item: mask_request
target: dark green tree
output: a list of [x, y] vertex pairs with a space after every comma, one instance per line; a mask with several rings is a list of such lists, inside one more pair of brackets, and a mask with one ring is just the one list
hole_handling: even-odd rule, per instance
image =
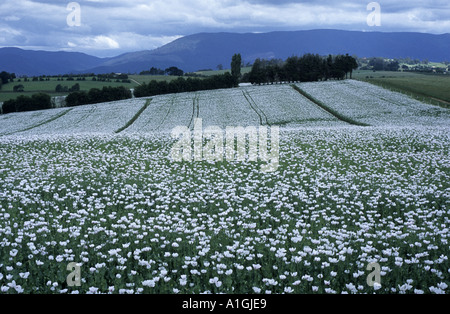
[[357, 60], [353, 57], [346, 54], [345, 58], [344, 56], [345, 68], [346, 75], [347, 77], [347, 73], [350, 73], [350, 79], [352, 79], [352, 75], [354, 70], [358, 69], [358, 64]]
[[89, 98], [87, 92], [83, 91], [79, 92], [70, 93], [66, 98], [66, 104], [68, 107], [72, 107], [77, 106], [84, 105], [89, 103]]
[[334, 61], [332, 73], [332, 78], [339, 80], [341, 80], [345, 78], [346, 72], [347, 67], [345, 58], [341, 55], [339, 55], [334, 58]]
[[103, 94], [101, 90], [97, 88], [93, 88], [89, 90], [88, 95], [89, 102], [87, 102], [92, 104], [96, 103], [100, 103], [101, 102], [103, 98]]
[[387, 63], [385, 66], [385, 70], [388, 71], [398, 71], [400, 67], [400, 65], [398, 61], [394, 61]]
[[[13, 74], [11, 74], [5, 71], [2, 71], [0, 74], [0, 80], [3, 85], [7, 84], [10, 80], [12, 77], [13, 79]], [[14, 77], [15, 79], [15, 74]]]
[[14, 86], [13, 89], [14, 92], [23, 92], [24, 90], [24, 86], [21, 84]]
[[369, 62], [369, 66], [375, 71], [383, 71], [385, 67], [385, 62], [383, 58], [372, 58]]
[[[3, 107], [5, 113], [12, 112], [22, 112], [39, 110], [50, 109], [51, 107], [51, 98], [48, 94], [38, 93], [40, 94], [35, 94], [31, 97], [21, 95], [14, 100], [11, 100], [4, 104], [4, 109]], [[6, 106], [6, 112], [5, 109], [5, 104]]]
[[183, 76], [184, 74], [183, 70], [180, 69], [176, 67], [170, 67], [165, 70], [165, 73], [170, 76]]
[[28, 111], [36, 110], [40, 110], [51, 109], [52, 106], [51, 101], [51, 96], [47, 94], [43, 93], [40, 93], [32, 95], [31, 100], [32, 98], [31, 107]]
[[80, 91], [80, 87], [79, 83], [76, 83], [76, 84], [72, 86], [69, 90], [69, 92], [73, 92]]
[[252, 67], [252, 69], [249, 75], [249, 79], [250, 83], [255, 84], [262, 84], [264, 81], [265, 73], [262, 63], [261, 59], [257, 58], [259, 59], [256, 59]]
[[233, 54], [231, 65], [231, 75], [237, 80], [239, 80], [241, 77], [241, 72], [242, 58], [241, 54], [235, 54], [234, 56]]

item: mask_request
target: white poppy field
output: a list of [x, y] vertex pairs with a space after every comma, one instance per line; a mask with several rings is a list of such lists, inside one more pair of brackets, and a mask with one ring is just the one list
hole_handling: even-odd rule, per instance
[[[296, 84], [302, 89], [334, 110], [371, 126], [363, 127], [346, 124], [302, 96], [289, 85], [257, 86], [224, 90], [161, 96], [113, 103], [0, 116], [0, 293], [106, 293], [189, 294], [212, 293], [244, 294], [365, 293], [390, 294], [407, 293], [420, 294], [449, 293], [450, 277], [450, 184], [450, 116], [447, 109], [433, 107], [368, 84], [349, 80], [340, 82]], [[261, 172], [260, 161], [174, 162], [170, 154], [174, 141], [169, 132], [178, 125], [193, 127], [193, 118], [203, 118], [203, 126], [280, 126], [279, 167], [274, 173]], [[81, 279], [76, 286], [68, 285], [69, 263], [78, 263]], [[380, 266], [380, 283], [367, 284], [372, 272], [367, 266], [374, 263]]]

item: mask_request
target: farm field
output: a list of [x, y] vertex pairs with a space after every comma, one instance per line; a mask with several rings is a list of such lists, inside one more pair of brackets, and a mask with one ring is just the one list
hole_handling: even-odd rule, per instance
[[[24, 82], [22, 78], [20, 82], [16, 78], [13, 82], [3, 85], [0, 91], [0, 103], [12, 99], [14, 99], [21, 95], [30, 96], [37, 93], [45, 93], [51, 95], [52, 97], [57, 96], [64, 96], [68, 94], [68, 92], [59, 93], [55, 92], [56, 86], [59, 84], [65, 87], [71, 88], [74, 85], [78, 83], [80, 86], [80, 90], [84, 91], [88, 91], [93, 88], [101, 89], [105, 86], [117, 87], [122, 86], [132, 89], [144, 83], [148, 83], [153, 80], [160, 81], [167, 81], [169, 82], [178, 78], [178, 76], [168, 76], [164, 75], [162, 76], [140, 75], [129, 75], [130, 83], [116, 82], [116, 79], [110, 79], [110, 82], [104, 81], [92, 81], [92, 77], [87, 77], [85, 81], [77, 81], [76, 79], [73, 81], [58, 81], [57, 78], [52, 78], [48, 81], [32, 81]], [[24, 85], [24, 92], [16, 92], [13, 90], [16, 85]]]
[[[93, 81], [89, 76], [85, 81], [76, 81], [78, 80], [70, 81], [59, 81], [55, 78], [52, 78], [48, 81], [32, 81], [24, 82], [23, 78], [19, 83], [17, 78], [13, 82], [3, 85], [0, 91], [0, 103], [10, 99], [14, 99], [21, 95], [30, 96], [37, 93], [45, 93], [54, 96], [63, 96], [68, 94], [68, 92], [60, 93], [55, 92], [56, 86], [60, 84], [69, 88], [76, 84], [80, 84], [80, 90], [87, 91], [93, 88], [97, 88], [101, 89], [105, 86], [110, 86], [115, 87], [124, 86], [130, 89], [138, 85], [132, 81], [131, 83], [114, 82], [116, 81], [111, 78], [111, 82]], [[24, 92], [14, 92], [13, 89], [17, 85], [24, 85]]]
[[[424, 104], [418, 101], [405, 96], [399, 93], [393, 93], [385, 89], [362, 82], [350, 80], [342, 82], [325, 82], [321, 85], [308, 83], [297, 85], [303, 90], [312, 96], [345, 116], [366, 124], [379, 126], [388, 125], [430, 125], [431, 121], [435, 124], [447, 124], [449, 116], [449, 110], [442, 110], [438, 107]], [[434, 118], [444, 116], [444, 119], [436, 119]]]
[[354, 76], [356, 79], [364, 81], [397, 91], [414, 97], [421, 101], [441, 106], [445, 108], [450, 108], [450, 75], [437, 75], [401, 72], [382, 72], [362, 71], [357, 71]]
[[[364, 82], [349, 80], [337, 82], [300, 83], [296, 86], [333, 111], [369, 126], [362, 127], [347, 123], [302, 95], [290, 85], [254, 86], [224, 90], [166, 95], [111, 103], [0, 116], [0, 293], [147, 293], [151, 294], [202, 293], [259, 294], [298, 293], [339, 294], [343, 293], [420, 294], [449, 293], [450, 277], [450, 211], [450, 115], [448, 109], [432, 106]], [[175, 141], [170, 132], [179, 125], [192, 129], [195, 118], [201, 118], [204, 126], [257, 126], [280, 126], [279, 168], [269, 173], [260, 171], [262, 161], [174, 162], [170, 154]], [[80, 286], [67, 286], [68, 264], [74, 262], [80, 265]], [[368, 286], [369, 263], [380, 266], [380, 284]]]

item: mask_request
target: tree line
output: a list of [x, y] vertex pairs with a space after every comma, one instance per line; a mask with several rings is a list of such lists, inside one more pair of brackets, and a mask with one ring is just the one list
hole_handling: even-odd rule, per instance
[[76, 84], [69, 88], [68, 86], [63, 86], [60, 84], [58, 84], [55, 88], [55, 92], [58, 93], [65, 93], [70, 92], [68, 93], [80, 91], [80, 86], [77, 82]]
[[[119, 87], [104, 87], [101, 89], [93, 88], [88, 91], [78, 91], [70, 93], [66, 98], [66, 105], [69, 107], [115, 101], [129, 99], [132, 97], [131, 90], [121, 86]], [[3, 114], [18, 112], [22, 112], [31, 111], [51, 109], [52, 107], [52, 100], [50, 95], [43, 93], [39, 93], [31, 96], [31, 97], [22, 95], [14, 99], [9, 100], [3, 103], [2, 110]]]
[[[385, 71], [398, 71], [400, 67], [400, 64], [398, 60], [388, 61], [383, 58], [371, 58], [366, 66], [361, 67], [361, 70]], [[405, 69], [408, 69], [407, 65]]]
[[204, 90], [222, 89], [236, 87], [239, 81], [228, 72], [222, 75], [217, 75], [202, 79], [190, 77], [186, 79], [182, 77], [176, 79], [169, 82], [165, 81], [159, 81], [153, 80], [149, 83], [145, 83], [135, 88], [134, 93], [135, 97], [146, 97], [164, 94], [191, 92]]
[[252, 67], [251, 71], [243, 76], [242, 81], [254, 84], [261, 84], [281, 82], [305, 82], [324, 81], [332, 79], [341, 80], [349, 76], [352, 78], [352, 72], [358, 68], [358, 64], [355, 58], [347, 54], [334, 56], [323, 57], [317, 54], [306, 54], [301, 57], [295, 56], [291, 57], [284, 61], [280, 60], [272, 60], [256, 59]]
[[140, 72], [140, 75], [161, 76], [167, 75], [170, 76], [182, 76], [184, 75], [184, 71], [176, 67], [172, 66], [172, 67], [167, 68], [164, 70], [154, 67], [147, 71], [144, 71]]
[[9, 73], [5, 71], [2, 71], [0, 74], [0, 91], [2, 87], [2, 85], [8, 84], [9, 82], [13, 82], [16, 77], [17, 76], [13, 73]]
[[52, 108], [52, 104], [50, 95], [42, 93], [38, 93], [31, 96], [32, 97], [20, 95], [16, 99], [12, 99], [7, 101], [3, 103], [3, 114], [11, 113], [16, 112], [21, 112], [41, 110], [50, 109]]
[[70, 93], [66, 98], [66, 106], [71, 107], [92, 104], [115, 101], [129, 99], [133, 97], [130, 90], [122, 86], [119, 87], [103, 87], [102, 89], [94, 88], [90, 89], [88, 92], [84, 91], [78, 91]]

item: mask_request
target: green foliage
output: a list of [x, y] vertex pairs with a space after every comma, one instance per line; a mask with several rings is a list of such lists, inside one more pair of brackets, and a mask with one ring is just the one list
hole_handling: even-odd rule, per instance
[[66, 99], [66, 103], [69, 107], [106, 102], [116, 101], [121, 100], [128, 99], [132, 97], [130, 90], [124, 87], [120, 86], [118, 87], [103, 87], [102, 89], [94, 88], [90, 89], [89, 92], [81, 91], [76, 91], [69, 94]]
[[100, 74], [96, 76], [98, 77], [97, 80], [100, 81], [109, 81], [112, 79], [117, 79], [121, 80], [126, 79], [124, 80], [128, 79], [128, 75], [127, 74], [117, 73], [112, 73], [108, 74]]
[[68, 91], [68, 87], [64, 86], [64, 87], [60, 84], [58, 84], [55, 89], [55, 92], [59, 93], [66, 92]]
[[32, 95], [32, 97], [24, 96], [23, 95], [14, 100], [13, 99], [5, 102], [3, 106], [3, 113], [22, 112], [49, 109], [52, 107], [51, 101], [51, 97], [49, 95], [42, 93]]
[[254, 63], [251, 71], [249, 74], [249, 81], [253, 83], [257, 83], [258, 84], [263, 82], [264, 80], [265, 72], [263, 69], [262, 63], [261, 59], [257, 58]]
[[57, 93], [74, 92], [80, 91], [80, 87], [79, 83], [77, 83], [70, 88], [66, 87], [68, 86], [63, 86], [60, 84], [57, 85], [55, 89], [56, 94]]
[[398, 71], [400, 67], [399, 61], [393, 60], [395, 61], [387, 61], [383, 58], [373, 58], [369, 61], [368, 65], [372, 70], [377, 71]]
[[189, 77], [187, 79], [180, 77], [170, 82], [153, 80], [147, 84], [145, 83], [135, 88], [134, 93], [136, 97], [146, 97], [164, 94], [190, 92], [204, 90], [209, 90], [235, 87], [237, 84], [237, 80], [228, 72], [222, 75], [217, 75], [203, 79]]
[[170, 67], [165, 70], [165, 74], [169, 75], [170, 76], [182, 76], [184, 75], [184, 71], [176, 67]]
[[358, 65], [356, 59], [348, 55], [330, 56], [326, 59], [318, 55], [306, 54], [301, 57], [294, 56], [289, 58], [284, 62], [277, 60], [275, 62], [259, 59], [255, 60], [251, 71], [248, 76], [244, 77], [243, 81], [248, 81], [254, 84], [272, 83], [285, 81], [292, 82], [298, 81], [303, 82], [311, 82], [332, 79], [342, 79], [350, 74], [351, 78], [353, 70], [357, 69]]
[[16, 75], [14, 73], [10, 73], [3, 71], [0, 74], [0, 83], [4, 85], [8, 83], [16, 78]]
[[24, 85], [20, 84], [15, 86], [14, 85], [13, 90], [15, 92], [23, 92], [24, 90]]
[[148, 71], [143, 71], [139, 74], [142, 75], [150, 75], [154, 76], [159, 75], [164, 75], [165, 73], [165, 71], [161, 69], [153, 67]]
[[75, 85], [74, 84], [70, 90], [69, 88], [69, 92], [73, 92], [80, 91], [80, 86], [77, 82]]
[[66, 98], [66, 105], [70, 107], [78, 106], [83, 105], [89, 103], [89, 98], [86, 92], [85, 91], [82, 91], [78, 92], [74, 92], [69, 94]]
[[236, 54], [232, 57], [231, 70], [231, 74], [234, 78], [239, 79], [241, 76], [241, 69], [242, 59], [241, 54]]
[[15, 105], [15, 100], [11, 99], [12, 100], [5, 101], [2, 108], [3, 114], [6, 114], [16, 112]]

